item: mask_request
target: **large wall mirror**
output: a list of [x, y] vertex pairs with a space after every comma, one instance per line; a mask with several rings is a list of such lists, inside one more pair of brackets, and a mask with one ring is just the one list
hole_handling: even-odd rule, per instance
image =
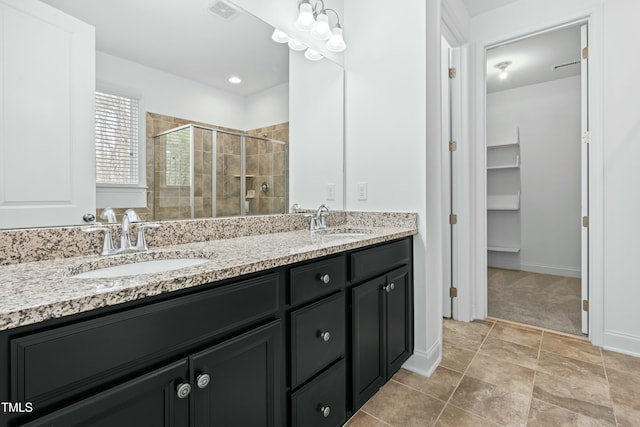
[[[289, 51], [287, 45], [274, 43], [270, 38], [277, 20], [295, 15], [297, 2], [276, 1], [265, 11], [262, 0], [221, 1], [217, 0], [41, 0], [45, 3], [96, 27], [96, 91], [139, 99], [141, 152], [138, 164], [145, 171], [138, 187], [98, 186], [97, 211], [106, 206], [120, 208], [134, 207], [150, 219], [158, 219], [286, 213], [293, 202], [312, 209], [323, 202], [335, 209], [344, 208], [343, 193], [343, 103], [344, 73], [336, 58], [312, 62], [305, 59], [302, 52]], [[241, 83], [229, 82], [233, 75], [242, 79]]]

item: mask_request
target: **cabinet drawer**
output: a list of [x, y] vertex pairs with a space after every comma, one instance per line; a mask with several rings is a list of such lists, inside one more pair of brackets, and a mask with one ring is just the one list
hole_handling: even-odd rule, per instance
[[346, 276], [346, 262], [344, 256], [340, 256], [315, 262], [290, 269], [290, 304], [294, 305], [328, 294], [345, 286]]
[[292, 388], [296, 387], [345, 354], [345, 301], [344, 292], [335, 295], [327, 298], [319, 302], [295, 311], [291, 313], [291, 376]]
[[79, 394], [86, 390], [116, 379], [172, 354], [177, 354], [189, 346], [275, 313], [278, 308], [278, 276], [274, 273], [243, 281], [171, 300], [142, 307], [11, 340], [11, 398], [15, 401], [31, 401], [36, 406], [44, 406], [52, 401]]
[[292, 427], [333, 427], [342, 425], [346, 420], [346, 377], [345, 362], [343, 358], [342, 360], [308, 384], [303, 387], [292, 395]]
[[351, 282], [358, 282], [392, 270], [394, 268], [410, 262], [412, 256], [411, 239], [405, 239], [394, 242], [372, 248], [361, 250], [350, 254], [351, 267], [350, 278]]

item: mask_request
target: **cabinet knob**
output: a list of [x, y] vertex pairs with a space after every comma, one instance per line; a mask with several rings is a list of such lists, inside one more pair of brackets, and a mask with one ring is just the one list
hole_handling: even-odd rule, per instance
[[191, 392], [191, 388], [190, 384], [186, 383], [182, 383], [177, 386], [177, 394], [178, 398], [183, 399], [187, 397], [190, 393]]
[[329, 406], [327, 406], [321, 405], [320, 410], [321, 414], [322, 412], [323, 417], [329, 417], [331, 411]]
[[326, 331], [322, 332], [321, 330], [320, 334], [320, 338], [325, 342], [327, 342], [330, 340], [331, 336], [329, 331]]
[[324, 284], [328, 284], [329, 283], [331, 279], [329, 274], [324, 274], [320, 276], [320, 282], [321, 280]]
[[384, 286], [383, 285], [383, 289], [387, 292], [390, 292], [395, 289], [395, 284], [393, 283], [391, 283]]
[[207, 387], [209, 385], [210, 381], [210, 376], [207, 374], [201, 374], [197, 376], [196, 381], [198, 388], [203, 389]]

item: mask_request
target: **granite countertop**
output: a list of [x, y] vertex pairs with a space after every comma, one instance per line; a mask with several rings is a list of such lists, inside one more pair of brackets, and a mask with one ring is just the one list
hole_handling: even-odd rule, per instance
[[[139, 299], [146, 297], [174, 291], [337, 253], [416, 234], [416, 227], [358, 226], [356, 231], [367, 232], [360, 236], [327, 236], [326, 232], [294, 231], [249, 236], [153, 248], [146, 252], [103, 257], [94, 255], [0, 266], [0, 296], [0, 330], [4, 330]], [[121, 276], [116, 278], [82, 279], [72, 276], [86, 271], [130, 262], [172, 258], [209, 258], [207, 262], [199, 265], [170, 271], [133, 276]], [[342, 230], [349, 227], [342, 226], [334, 228]]]

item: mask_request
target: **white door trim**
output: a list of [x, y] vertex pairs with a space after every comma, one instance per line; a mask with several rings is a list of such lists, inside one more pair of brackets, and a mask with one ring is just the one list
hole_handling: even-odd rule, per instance
[[470, 239], [471, 254], [467, 264], [463, 257], [458, 264], [460, 272], [469, 271], [470, 281], [466, 283], [461, 282], [458, 287], [459, 319], [484, 319], [487, 315], [487, 278], [486, 181], [486, 106], [486, 48], [503, 42], [551, 28], [559, 27], [568, 23], [584, 21], [589, 23], [590, 59], [589, 102], [591, 137], [589, 169], [590, 198], [589, 202], [590, 222], [589, 263], [590, 291], [590, 312], [589, 321], [590, 339], [594, 345], [602, 345], [604, 326], [603, 320], [604, 240], [604, 197], [603, 193], [604, 175], [603, 130], [603, 12], [601, 2], [599, 6], [555, 19], [548, 19], [532, 24], [528, 21], [522, 25], [512, 24], [513, 29], [491, 40], [476, 41], [470, 59], [474, 77], [473, 102], [470, 106], [470, 115], [474, 120], [471, 137], [469, 165], [470, 180], [461, 182], [460, 195], [470, 203], [471, 222]]

